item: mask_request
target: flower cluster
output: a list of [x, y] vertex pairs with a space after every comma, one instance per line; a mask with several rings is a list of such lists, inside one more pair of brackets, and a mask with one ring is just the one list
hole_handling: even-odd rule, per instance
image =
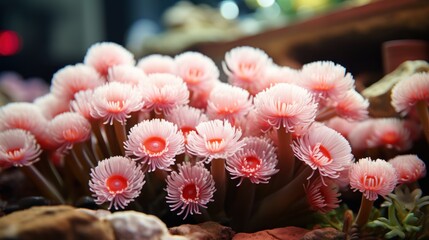
[[[137, 60], [128, 50], [114, 43], [102, 42], [89, 48], [82, 63], [65, 67], [54, 74], [50, 92], [31, 103], [11, 103], [0, 108], [0, 167], [31, 167], [32, 171], [24, 171], [41, 183], [48, 196], [61, 203], [73, 198], [79, 192], [92, 194], [97, 204], [109, 203], [108, 208], [122, 209], [133, 205], [151, 213], [159, 214], [152, 205], [162, 199], [167, 207], [185, 218], [196, 214], [205, 219], [228, 220], [238, 230], [252, 231], [266, 225], [273, 226], [282, 222], [269, 222], [273, 219], [285, 222], [305, 210], [326, 213], [338, 207], [340, 202], [340, 191], [348, 186], [363, 193], [364, 197], [372, 201], [391, 192], [397, 184], [414, 182], [425, 175], [425, 165], [416, 155], [393, 158], [389, 162], [367, 158], [368, 150], [387, 149], [404, 152], [412, 148], [412, 142], [419, 139], [419, 125], [412, 119], [400, 120], [396, 118], [376, 119], [368, 117], [368, 101], [355, 89], [353, 76], [341, 65], [331, 62], [311, 62], [298, 69], [276, 65], [268, 55], [261, 50], [250, 47], [237, 47], [226, 53], [222, 66], [228, 79], [220, 79], [221, 74], [216, 64], [208, 57], [196, 52], [186, 52], [175, 56], [151, 55]], [[393, 90], [392, 103], [399, 112], [408, 113], [413, 105], [427, 102], [427, 92], [421, 91], [413, 98], [412, 87], [409, 91]], [[73, 191], [64, 184], [65, 180], [81, 186], [81, 191]], [[46, 175], [36, 171], [44, 165], [49, 165], [52, 172]], [[422, 74], [415, 77], [421, 85], [427, 85], [427, 76]], [[71, 172], [59, 179], [56, 171]], [[355, 163], [358, 154], [361, 159]]]

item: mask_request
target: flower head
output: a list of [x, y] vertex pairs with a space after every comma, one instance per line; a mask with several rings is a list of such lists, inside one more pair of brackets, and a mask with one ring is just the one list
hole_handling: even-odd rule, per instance
[[338, 132], [346, 138], [347, 138], [349, 134], [352, 130], [358, 123], [359, 122], [352, 122], [340, 117], [334, 117], [325, 122], [325, 125], [333, 129]]
[[153, 110], [157, 113], [162, 113], [166, 114], [174, 108], [178, 106], [184, 105], [189, 102], [189, 91], [181, 78], [171, 74], [163, 73], [149, 74], [147, 78], [140, 86], [140, 89], [144, 98], [145, 103], [143, 107], [145, 111], [151, 111]]
[[92, 105], [91, 105], [93, 94], [93, 90], [84, 90], [86, 91], [81, 91], [75, 94], [74, 98], [75, 99], [70, 102], [70, 107], [71, 111], [76, 112], [80, 114], [90, 121], [94, 119], [91, 115], [91, 111]]
[[346, 73], [346, 69], [340, 65], [334, 63], [329, 61], [319, 61], [306, 64], [302, 67], [300, 76], [301, 78], [298, 84], [303, 87], [311, 91], [315, 95], [317, 99], [331, 99], [335, 100], [341, 98], [345, 93], [353, 88], [354, 84], [354, 80], [350, 73]]
[[393, 191], [397, 183], [398, 177], [395, 168], [389, 163], [383, 160], [379, 159], [373, 160], [370, 158], [362, 158], [357, 162], [352, 165], [349, 172], [350, 184], [351, 188], [355, 191], [359, 190], [368, 200], [373, 201], [377, 199], [378, 195], [385, 196]]
[[0, 167], [9, 166], [14, 166], [18, 167], [31, 165], [39, 160], [39, 157], [41, 153], [41, 149], [34, 136], [30, 132], [20, 129], [12, 129], [0, 132]]
[[125, 157], [119, 156], [114, 156], [100, 161], [96, 167], [91, 170], [91, 179], [89, 183], [90, 190], [93, 192], [93, 195], [97, 204], [102, 204], [105, 202], [110, 202], [109, 209], [113, 206], [116, 210], [119, 208], [124, 208], [139, 195], [142, 188], [145, 182], [144, 179], [144, 175], [139, 166], [133, 161]]
[[176, 64], [173, 58], [169, 56], [165, 55], [156, 54], [152, 54], [152, 55], [147, 56], [139, 60], [137, 64], [137, 67], [143, 70], [145, 74], [162, 73], [166, 73], [175, 74], [176, 72]]
[[156, 169], [169, 170], [169, 166], [174, 164], [175, 160], [175, 156], [184, 152], [184, 138], [182, 134], [178, 129], [176, 125], [163, 119], [153, 119], [151, 120], [145, 120], [131, 128], [128, 137], [128, 139], [125, 143], [126, 155], [137, 161], [141, 161], [144, 165], [148, 167], [148, 171], [153, 171]]
[[200, 214], [200, 208], [207, 208], [207, 204], [213, 201], [213, 194], [215, 191], [215, 184], [213, 179], [208, 170], [201, 164], [197, 164], [193, 166], [188, 162], [178, 165], [178, 172], [173, 172], [166, 178], [167, 185], [166, 189], [167, 193], [167, 202], [170, 206], [171, 210], [174, 211], [180, 208], [178, 215], [185, 213], [184, 219], [190, 214]]
[[408, 113], [417, 102], [422, 101], [426, 102], [427, 105], [429, 105], [429, 73], [416, 73], [408, 78], [404, 79], [399, 82], [392, 88], [391, 97], [392, 101], [391, 102], [396, 111], [404, 114]]
[[215, 120], [210, 120], [212, 121], [203, 122], [196, 126], [196, 131], [189, 132], [187, 139], [187, 149], [189, 153], [204, 159], [208, 162], [214, 159], [220, 158], [225, 159], [241, 149], [244, 144], [242, 140], [240, 140], [242, 134], [241, 130], [234, 127], [227, 121]]
[[373, 123], [374, 119], [369, 119], [361, 122], [357, 122], [355, 126], [351, 128], [349, 134], [347, 135], [347, 139], [348, 139], [353, 150], [356, 151], [364, 150], [368, 148], [369, 148], [368, 141], [369, 136], [372, 134]]
[[243, 138], [244, 147], [231, 156], [226, 159], [226, 170], [229, 172], [233, 179], [240, 178], [240, 181], [237, 186], [241, 184], [244, 179], [247, 178], [254, 184], [267, 183], [272, 176], [279, 171], [275, 168], [278, 162], [275, 148], [272, 142], [266, 138], [253, 137]]
[[324, 181], [323, 177], [327, 177], [333, 179], [339, 178], [339, 173], [345, 169], [348, 169], [353, 160], [353, 156], [351, 153], [351, 148], [347, 140], [340, 134], [334, 130], [321, 124], [313, 124], [308, 130], [307, 134], [293, 141], [292, 149], [299, 160], [304, 162], [311, 167], [314, 171], [318, 171]]
[[226, 84], [218, 84], [211, 92], [209, 96], [207, 110], [207, 115], [212, 119], [227, 119], [233, 124], [235, 123], [235, 119], [245, 116], [249, 112], [252, 107], [252, 99], [249, 93], [245, 90], [239, 87], [233, 86]]
[[35, 99], [33, 103], [40, 109], [44, 117], [49, 120], [52, 119], [59, 114], [66, 112], [70, 110], [70, 100], [68, 99], [61, 98], [51, 93], [46, 94]]
[[77, 113], [73, 112], [67, 112], [58, 115], [53, 119], [49, 122], [48, 129], [47, 133], [52, 141], [53, 141], [59, 146], [66, 149], [71, 149], [75, 143], [83, 142], [89, 139], [91, 135], [91, 125], [89, 121], [81, 115]]
[[93, 94], [92, 101], [91, 116], [96, 119], [103, 119], [105, 124], [108, 123], [112, 125], [113, 121], [117, 121], [124, 125], [131, 112], [135, 112], [141, 110], [143, 106], [142, 96], [140, 92], [136, 90], [136, 88], [128, 84], [117, 82], [110, 82], [106, 84], [95, 89]]
[[398, 183], [400, 184], [407, 183], [411, 183], [415, 182], [421, 178], [425, 177], [426, 173], [426, 168], [425, 164], [417, 155], [411, 154], [405, 155], [399, 155], [393, 158], [388, 161], [396, 170], [398, 174]]
[[299, 77], [299, 73], [297, 70], [284, 66], [279, 66], [274, 64], [270, 64], [265, 70], [262, 79], [260, 82], [259, 87], [257, 92], [263, 91], [264, 90], [278, 83], [289, 83], [296, 84], [297, 81]]
[[165, 119], [177, 125], [180, 130], [183, 134], [185, 138], [185, 142], [186, 142], [186, 138], [190, 131], [196, 131], [196, 127], [199, 123], [203, 122], [208, 121], [208, 117], [204, 114], [202, 110], [188, 106], [189, 105], [182, 105], [184, 106], [179, 106], [175, 108], [166, 115], [165, 114]]
[[345, 94], [341, 99], [335, 101], [334, 106], [337, 115], [348, 120], [359, 121], [363, 120], [368, 118], [368, 108], [369, 104], [368, 100], [364, 99], [363, 96], [354, 90], [348, 90]]
[[146, 75], [141, 69], [131, 65], [118, 65], [110, 68], [109, 67], [107, 79], [110, 82], [118, 82], [130, 84], [130, 85], [135, 86], [139, 85], [141, 81], [143, 81]]
[[205, 89], [208, 85], [209, 82], [217, 81], [219, 77], [219, 71], [215, 63], [211, 59], [204, 55], [200, 53], [196, 52], [186, 52], [176, 56], [174, 60], [177, 66], [177, 75], [181, 77], [191, 91], [201, 89]]
[[412, 143], [409, 131], [404, 125], [404, 121], [396, 118], [381, 118], [373, 120], [372, 132], [369, 136], [367, 141], [370, 147], [379, 147], [394, 148], [400, 151], [404, 151], [411, 148]]
[[247, 90], [252, 94], [256, 94], [262, 78], [266, 69], [273, 63], [270, 57], [263, 51], [259, 49], [247, 46], [240, 47], [236, 47], [225, 54], [225, 62], [223, 62], [223, 68], [225, 72], [228, 76], [228, 81], [233, 85], [241, 87]]
[[339, 191], [338, 186], [331, 181], [328, 181], [327, 184], [324, 184], [322, 178], [318, 177], [307, 184], [304, 188], [306, 193], [306, 197], [311, 209], [322, 213], [326, 213], [337, 208], [338, 208], [340, 200], [338, 198], [340, 195]]
[[134, 55], [126, 49], [120, 45], [112, 42], [100, 42], [102, 43], [97, 43], [93, 45], [88, 49], [86, 54], [84, 58], [84, 63], [95, 68], [99, 72], [101, 76], [106, 77], [108, 73], [108, 69], [114, 66], [119, 65], [135, 65]]
[[257, 94], [254, 99], [254, 105], [259, 118], [268, 123], [272, 127], [276, 129], [284, 127], [287, 132], [294, 132], [296, 126], [304, 127], [308, 126], [314, 121], [317, 109], [318, 106], [310, 92], [303, 88], [292, 84], [284, 83], [279, 83]]
[[73, 99], [75, 93], [79, 92], [84, 90], [93, 89], [104, 84], [104, 80], [95, 69], [89, 66], [82, 64], [78, 64], [67, 66], [57, 71], [54, 75], [52, 80], [51, 93], [57, 97], [69, 101]]

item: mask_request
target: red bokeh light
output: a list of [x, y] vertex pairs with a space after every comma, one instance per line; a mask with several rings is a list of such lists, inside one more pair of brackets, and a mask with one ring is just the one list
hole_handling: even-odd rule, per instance
[[19, 51], [21, 44], [20, 38], [16, 32], [10, 30], [6, 30], [4, 31], [0, 31], [0, 55], [4, 56], [8, 56], [16, 54]]

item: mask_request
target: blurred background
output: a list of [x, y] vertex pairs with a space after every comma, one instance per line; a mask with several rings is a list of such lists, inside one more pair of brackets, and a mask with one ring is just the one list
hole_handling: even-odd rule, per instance
[[202, 0], [185, 1], [163, 0], [20, 0], [0, 0], [0, 72], [12, 71], [20, 74], [24, 79], [38, 77], [49, 83], [54, 72], [66, 65], [82, 62], [87, 49], [94, 43], [102, 41], [111, 41], [121, 44], [134, 53], [137, 59], [152, 53], [159, 53], [173, 55], [188, 50], [201, 51], [219, 63], [227, 50], [238, 45], [249, 45], [262, 48], [279, 63], [298, 67], [303, 63], [316, 60], [332, 60], [344, 65], [353, 73], [368, 73], [379, 72], [382, 67], [381, 46], [384, 41], [413, 38], [411, 39], [429, 40], [427, 15], [423, 12], [429, 13], [426, 1], [410, 0], [381, 0], [377, 1], [359, 0]]

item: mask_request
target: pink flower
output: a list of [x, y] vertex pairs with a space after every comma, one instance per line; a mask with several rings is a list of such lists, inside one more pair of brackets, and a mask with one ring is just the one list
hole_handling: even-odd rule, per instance
[[113, 123], [113, 121], [117, 121], [124, 125], [126, 121], [126, 119], [130, 117], [130, 113], [142, 110], [143, 105], [142, 96], [140, 92], [134, 87], [128, 84], [117, 82], [111, 82], [106, 84], [95, 89], [93, 95], [92, 99], [92, 103], [91, 116], [96, 119], [103, 119], [105, 124], [109, 123], [111, 126]]
[[26, 130], [32, 133], [36, 138], [40, 138], [47, 124], [47, 120], [45, 118], [42, 114], [41, 110], [34, 104], [23, 102], [14, 102], [0, 107], [0, 132], [9, 129], [14, 129], [16, 128]]
[[200, 123], [196, 128], [196, 131], [189, 132], [187, 139], [187, 148], [189, 153], [202, 158], [208, 162], [214, 159], [220, 158], [225, 159], [234, 154], [235, 152], [240, 150], [244, 145], [243, 141], [240, 138], [242, 134], [241, 130], [234, 127], [227, 121], [215, 120]]
[[297, 70], [284, 66], [279, 66], [274, 64], [270, 64], [272, 65], [267, 66], [257, 91], [258, 92], [262, 91], [278, 83], [289, 83], [296, 84], [296, 83], [299, 78], [299, 73]]
[[194, 90], [190, 92], [190, 100], [189, 105], [196, 108], [203, 109], [205, 110], [207, 108], [207, 104], [208, 98], [210, 94], [214, 87], [215, 87], [222, 82], [219, 80], [215, 80], [217, 81], [211, 81], [206, 84], [204, 89], [200, 89]]
[[181, 77], [191, 91], [207, 88], [209, 82], [217, 81], [219, 77], [219, 71], [215, 63], [211, 59], [204, 55], [200, 53], [196, 52], [186, 52], [176, 56], [174, 59], [177, 67], [177, 75]]
[[30, 132], [20, 129], [12, 129], [0, 132], [0, 167], [11, 166], [19, 167], [31, 165], [39, 160], [39, 157], [42, 151], [34, 136]]
[[408, 113], [417, 102], [422, 101], [426, 102], [426, 105], [429, 105], [429, 73], [416, 73], [408, 78], [404, 79], [399, 82], [392, 88], [391, 97], [392, 101], [391, 102], [396, 111], [404, 114]]
[[209, 96], [208, 102], [207, 111], [208, 116], [212, 119], [225, 119], [229, 120], [233, 124], [235, 124], [235, 119], [245, 116], [249, 112], [252, 107], [252, 99], [249, 92], [239, 87], [234, 86], [227, 84], [218, 84], [211, 92]]
[[333, 183], [332, 181], [328, 181], [327, 184], [324, 184], [322, 179], [319, 177], [308, 183], [305, 187], [306, 197], [311, 209], [324, 214], [329, 212], [339, 207], [339, 202], [340, 202], [339, 198], [340, 194], [339, 191], [338, 186]]
[[240, 47], [236, 47], [225, 54], [225, 62], [223, 62], [223, 68], [228, 77], [228, 81], [233, 85], [241, 87], [249, 91], [252, 95], [257, 93], [260, 87], [262, 77], [263, 77], [266, 69], [272, 65], [272, 61], [266, 53], [259, 49], [247, 46]]
[[404, 121], [396, 118], [381, 118], [373, 121], [372, 132], [369, 136], [367, 141], [370, 147], [379, 147], [394, 148], [400, 151], [404, 151], [410, 149], [412, 145], [412, 143], [408, 129], [404, 126]]
[[91, 125], [89, 121], [81, 115], [77, 113], [73, 112], [68, 112], [57, 115], [54, 119], [52, 119], [49, 123], [47, 132], [50, 140], [55, 142], [59, 146], [62, 148], [69, 149], [73, 148], [73, 144], [86, 141], [90, 139], [91, 133]]
[[354, 121], [360, 121], [368, 118], [368, 108], [369, 104], [368, 100], [364, 99], [363, 96], [354, 90], [348, 90], [345, 94], [341, 99], [335, 101], [334, 106], [337, 115], [343, 118]]
[[243, 138], [244, 147], [231, 156], [226, 159], [226, 169], [230, 174], [232, 179], [240, 178], [240, 181], [237, 186], [239, 186], [246, 177], [254, 184], [267, 183], [273, 175], [277, 173], [279, 170], [275, 168], [278, 162], [275, 148], [272, 142], [266, 138], [253, 137]]
[[143, 70], [145, 74], [162, 73], [166, 73], [175, 74], [176, 72], [176, 64], [173, 58], [166, 55], [154, 54], [145, 57], [139, 60], [137, 64], [137, 67]]
[[389, 163], [383, 160], [379, 159], [373, 160], [370, 158], [362, 158], [351, 166], [349, 174], [351, 188], [355, 191], [360, 190], [367, 199], [371, 201], [375, 201], [378, 197], [378, 195], [385, 196], [393, 191], [397, 183], [398, 177], [395, 168]]
[[91, 179], [89, 183], [90, 190], [93, 192], [93, 196], [96, 197], [95, 202], [100, 205], [106, 202], [110, 202], [109, 209], [113, 206], [116, 210], [119, 208], [124, 208], [139, 195], [142, 188], [145, 182], [144, 179], [144, 175], [139, 166], [133, 161], [125, 157], [119, 156], [114, 156], [100, 161], [96, 167], [91, 170]]
[[171, 111], [165, 117], [166, 120], [171, 122], [177, 125], [180, 130], [183, 134], [185, 138], [185, 142], [186, 142], [186, 138], [189, 133], [189, 132], [194, 131], [196, 130], [196, 126], [200, 123], [208, 120], [207, 116], [204, 114], [202, 110], [188, 106], [189, 105], [182, 105], [184, 106], [179, 106], [175, 108]]
[[75, 94], [74, 98], [75, 99], [70, 102], [70, 107], [73, 112], [76, 112], [83, 116], [90, 121], [94, 119], [91, 115], [91, 110], [92, 106], [91, 104], [93, 96], [93, 90], [84, 90], [86, 91], [81, 91]]
[[180, 209], [179, 215], [185, 213], [184, 219], [190, 214], [200, 214], [200, 208], [207, 208], [207, 204], [213, 201], [213, 194], [215, 191], [215, 184], [213, 179], [208, 170], [201, 164], [197, 164], [193, 166], [188, 162], [178, 165], [178, 172], [172, 172], [167, 178], [167, 188], [166, 186], [167, 195], [166, 199], [172, 211]]
[[178, 106], [185, 105], [189, 102], [189, 92], [185, 84], [182, 79], [171, 74], [161, 73], [156, 74], [152, 74], [148, 75], [147, 79], [140, 85], [140, 89], [144, 98], [145, 103], [143, 107], [145, 111], [150, 111], [154, 110], [157, 114], [163, 113], [167, 114], [174, 108]]
[[292, 148], [298, 159], [304, 162], [314, 170], [319, 172], [323, 181], [323, 177], [327, 177], [333, 179], [339, 178], [339, 173], [344, 170], [348, 169], [353, 160], [353, 156], [351, 153], [351, 148], [347, 140], [340, 134], [334, 130], [321, 124], [313, 124], [308, 130], [307, 134], [293, 141]]
[[57, 96], [51, 93], [46, 94], [46, 95], [39, 97], [34, 100], [34, 104], [40, 109], [44, 117], [49, 120], [52, 119], [59, 114], [69, 111], [70, 107], [70, 100], [57, 97]]
[[349, 133], [347, 137], [353, 150], [357, 151], [364, 150], [368, 148], [369, 148], [368, 141], [369, 136], [372, 134], [373, 130], [372, 131], [373, 125], [373, 119], [369, 119], [361, 122], [357, 122], [355, 126], [351, 128]]
[[149, 167], [148, 171], [155, 171], [155, 169], [170, 170], [169, 166], [174, 164], [175, 160], [175, 156], [184, 152], [184, 138], [182, 134], [178, 129], [176, 125], [163, 119], [153, 119], [151, 120], [145, 120], [131, 128], [128, 138], [125, 144], [126, 155], [133, 159], [141, 162]]
[[73, 99], [75, 93], [79, 92], [84, 90], [93, 89], [104, 84], [104, 81], [99, 74], [95, 69], [89, 66], [82, 64], [76, 64], [67, 66], [57, 71], [54, 75], [52, 80], [51, 93], [57, 97], [69, 101]]
[[398, 184], [408, 183], [412, 183], [426, 176], [426, 168], [425, 164], [417, 155], [411, 154], [405, 155], [399, 155], [393, 158], [388, 161], [396, 170], [398, 174]]
[[315, 102], [311, 93], [305, 89], [295, 85], [286, 83], [279, 83], [257, 94], [254, 99], [254, 104], [257, 113], [260, 118], [276, 129], [284, 127], [287, 132], [293, 132], [297, 126], [306, 127], [314, 121], [318, 105]]
[[334, 63], [329, 61], [319, 61], [306, 64], [302, 67], [300, 76], [302, 77], [298, 83], [299, 85], [309, 90], [319, 99], [330, 99], [337, 100], [343, 97], [346, 93], [348, 91], [352, 89], [354, 85], [354, 80], [350, 73], [346, 73], [346, 69], [340, 65]]
[[93, 45], [88, 49], [86, 54], [84, 58], [84, 63], [95, 68], [99, 72], [101, 76], [106, 77], [108, 73], [108, 69], [114, 66], [119, 65], [135, 65], [134, 55], [126, 49], [120, 45], [112, 42], [100, 42], [102, 43], [97, 43]]
[[108, 70], [108, 74], [107, 79], [110, 82], [119, 82], [129, 84], [133, 86], [137, 86], [142, 81], [143, 81], [146, 76], [146, 75], [141, 69], [131, 65], [118, 65], [112, 67]]

